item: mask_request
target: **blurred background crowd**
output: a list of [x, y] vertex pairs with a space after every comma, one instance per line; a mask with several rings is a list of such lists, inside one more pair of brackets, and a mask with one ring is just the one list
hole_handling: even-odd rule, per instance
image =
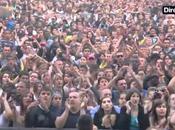
[[147, 128], [150, 130], [175, 130], [175, 24], [175, 15], [166, 15], [162, 13], [162, 6], [167, 5], [175, 5], [175, 0], [79, 0], [1, 0], [0, 3], [0, 103], [0, 127], [26, 127], [75, 128], [80, 115], [87, 114], [91, 116], [94, 125], [92, 129], [146, 130]]

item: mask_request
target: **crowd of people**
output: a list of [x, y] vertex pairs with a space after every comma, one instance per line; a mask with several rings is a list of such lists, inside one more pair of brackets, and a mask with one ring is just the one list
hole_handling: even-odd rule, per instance
[[81, 130], [110, 129], [125, 130], [175, 130], [175, 15], [163, 14], [161, 9], [165, 5], [175, 5], [175, 0], [70, 0], [0, 0], [0, 104], [0, 127], [21, 127], [78, 128]]

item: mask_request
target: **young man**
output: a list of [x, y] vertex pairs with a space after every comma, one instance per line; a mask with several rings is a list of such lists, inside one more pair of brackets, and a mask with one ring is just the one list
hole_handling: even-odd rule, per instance
[[46, 127], [53, 128], [55, 127], [55, 123], [56, 117], [58, 114], [56, 110], [58, 109], [53, 109], [55, 108], [51, 105], [52, 97], [52, 91], [49, 89], [51, 88], [43, 87], [40, 92], [38, 102], [40, 103], [36, 106], [35, 106], [29, 110], [27, 114], [26, 115], [25, 122], [25, 126], [28, 127]]

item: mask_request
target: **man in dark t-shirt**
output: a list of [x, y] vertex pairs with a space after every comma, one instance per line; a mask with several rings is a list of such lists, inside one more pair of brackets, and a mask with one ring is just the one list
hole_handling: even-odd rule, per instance
[[61, 115], [56, 118], [55, 124], [57, 128], [76, 128], [77, 123], [79, 116], [86, 113], [84, 109], [81, 106], [80, 94], [77, 92], [70, 92], [68, 97], [68, 101], [66, 101], [65, 105], [65, 109], [62, 113]]
[[57, 109], [53, 108], [55, 107], [51, 105], [52, 95], [52, 93], [50, 89], [46, 87], [43, 87], [39, 95], [39, 105], [36, 106], [30, 109], [30, 111], [26, 113], [25, 124], [26, 127], [44, 127], [55, 128], [55, 122], [56, 118], [58, 115]]

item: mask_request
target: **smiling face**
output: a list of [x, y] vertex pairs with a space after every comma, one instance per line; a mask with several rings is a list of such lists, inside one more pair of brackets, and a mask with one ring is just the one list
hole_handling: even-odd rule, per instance
[[139, 104], [140, 100], [140, 98], [139, 94], [134, 92], [131, 96], [130, 99], [130, 100], [133, 106], [134, 105], [135, 106]]

